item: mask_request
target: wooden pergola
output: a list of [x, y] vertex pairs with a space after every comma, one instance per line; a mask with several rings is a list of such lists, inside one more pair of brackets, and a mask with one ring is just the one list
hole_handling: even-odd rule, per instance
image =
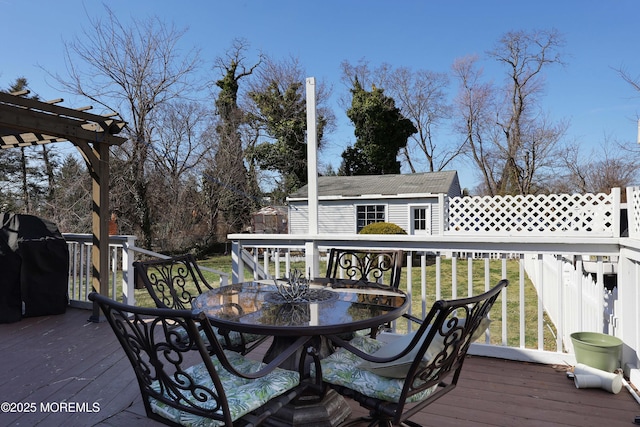
[[[104, 295], [108, 295], [109, 264], [109, 146], [122, 144], [126, 138], [116, 136], [126, 124], [117, 114], [105, 115], [98, 115], [87, 113], [90, 107], [75, 109], [58, 106], [62, 99], [45, 102], [23, 97], [28, 91], [10, 94], [0, 92], [0, 149], [19, 147], [61, 142], [72, 142], [84, 157], [92, 179], [92, 227], [93, 241], [91, 261], [92, 265], [92, 284], [95, 290]], [[100, 317], [99, 311], [94, 307], [92, 319], [97, 321]]]

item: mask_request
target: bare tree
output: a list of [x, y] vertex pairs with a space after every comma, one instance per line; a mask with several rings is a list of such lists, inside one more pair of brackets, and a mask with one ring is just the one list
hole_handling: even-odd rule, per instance
[[[387, 63], [383, 63], [376, 67], [372, 67], [367, 59], [361, 58], [355, 65], [346, 60], [341, 63], [342, 74], [341, 79], [344, 85], [350, 90], [357, 82], [365, 89], [371, 89], [374, 85], [380, 88], [386, 88], [389, 82], [392, 69], [391, 65]], [[351, 96], [349, 92], [341, 99], [341, 103], [345, 110], [349, 108], [351, 101]]]
[[474, 55], [455, 60], [452, 69], [454, 77], [459, 83], [458, 93], [454, 102], [455, 113], [458, 118], [453, 127], [463, 136], [463, 145], [466, 155], [470, 157], [476, 165], [478, 173], [482, 179], [482, 186], [483, 192], [492, 195], [496, 195], [495, 168], [498, 155], [492, 142], [496, 139], [493, 124], [495, 105], [495, 90], [492, 85], [481, 81], [483, 72], [476, 65], [478, 58]]
[[[199, 197], [195, 196], [201, 188], [198, 182], [203, 173], [203, 160], [207, 155], [211, 145], [210, 141], [211, 113], [196, 102], [174, 102], [160, 106], [157, 117], [157, 143], [153, 145], [150, 154], [152, 167], [148, 169], [149, 186], [148, 197], [150, 201], [154, 236], [164, 242], [163, 248], [176, 250], [201, 243], [200, 239], [205, 239], [206, 235], [201, 235], [202, 208]], [[197, 228], [197, 233], [192, 233]]]
[[562, 63], [558, 50], [564, 43], [557, 30], [530, 32], [519, 31], [506, 33], [496, 47], [489, 55], [506, 66], [508, 82], [505, 87], [505, 100], [504, 109], [499, 113], [497, 122], [504, 136], [501, 148], [504, 158], [497, 189], [499, 194], [530, 194], [534, 189], [534, 178], [549, 158], [550, 152], [567, 128], [563, 125], [551, 125], [541, 118], [536, 102], [543, 90], [543, 71], [549, 65]]
[[[555, 123], [550, 122], [540, 107], [540, 100], [544, 87], [543, 73], [549, 65], [562, 64], [559, 51], [564, 42], [557, 30], [528, 32], [509, 32], [500, 39], [495, 49], [489, 52], [489, 56], [506, 67], [506, 82], [502, 89], [503, 96], [499, 99], [497, 91], [489, 92], [487, 87], [478, 81], [479, 72], [474, 70], [473, 61], [460, 61], [453, 67], [460, 84], [461, 91], [458, 97], [458, 125], [468, 146], [467, 151], [482, 173], [484, 190], [491, 194], [527, 194], [542, 191], [553, 161], [556, 157], [554, 152], [566, 130], [567, 125], [563, 122]], [[492, 117], [474, 110], [478, 102], [496, 106]], [[490, 102], [487, 97], [494, 98]]]
[[640, 92], [640, 75], [634, 77], [631, 73], [632, 72], [623, 66], [619, 68], [613, 68], [623, 80], [632, 86], [633, 89]]
[[418, 131], [410, 137], [410, 143], [403, 151], [406, 162], [412, 172], [416, 172], [413, 162], [420, 162], [420, 158], [411, 154], [413, 148], [425, 157], [427, 165], [427, 170], [431, 172], [443, 170], [461, 151], [461, 145], [453, 146], [444, 146], [437, 144], [434, 135], [434, 130], [450, 117], [450, 108], [446, 100], [446, 91], [449, 81], [447, 74], [424, 70], [419, 70], [414, 72], [407, 68], [402, 67], [393, 70], [389, 76], [387, 93], [394, 97], [404, 116], [411, 120]]
[[129, 232], [141, 232], [143, 245], [150, 248], [152, 240], [152, 221], [147, 191], [148, 183], [146, 172], [150, 159], [150, 148], [155, 142], [156, 110], [173, 100], [186, 97], [191, 87], [190, 77], [199, 63], [197, 50], [181, 55], [177, 45], [185, 31], [176, 29], [155, 18], [144, 20], [134, 19], [131, 26], [125, 26], [109, 8], [105, 7], [105, 14], [97, 18], [88, 18], [89, 26], [83, 30], [81, 35], [66, 43], [66, 61], [69, 73], [68, 80], [56, 76], [59, 83], [70, 92], [85, 96], [94, 103], [119, 113], [128, 123], [126, 130], [131, 141], [114, 150], [114, 154], [123, 160], [126, 165], [126, 186], [131, 192], [127, 195], [121, 195], [122, 200], [119, 204], [134, 226]]
[[157, 132], [157, 142], [152, 146], [153, 150], [150, 154], [154, 167], [160, 171], [172, 184], [173, 191], [179, 191], [179, 182], [181, 177], [187, 174], [195, 172], [208, 151], [209, 142], [207, 138], [211, 124], [211, 112], [202, 107], [201, 103], [191, 102], [174, 102], [160, 106], [156, 122], [159, 126]]
[[[609, 193], [612, 188], [624, 188], [634, 184], [638, 178], [638, 169], [640, 165], [640, 160], [636, 153], [629, 155], [629, 151], [623, 144], [609, 142], [606, 137], [600, 147], [585, 155], [584, 148], [578, 142], [567, 146], [562, 150], [563, 173], [558, 173], [558, 177], [553, 183], [552, 190], [559, 192], [598, 193]], [[623, 198], [627, 195], [623, 194]]]

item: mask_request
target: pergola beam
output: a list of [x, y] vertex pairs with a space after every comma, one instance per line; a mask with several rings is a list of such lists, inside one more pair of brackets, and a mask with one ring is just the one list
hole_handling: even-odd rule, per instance
[[[108, 144], [118, 144], [122, 142], [122, 138], [116, 137], [108, 133], [114, 125], [114, 120], [109, 119], [105, 119], [100, 123], [90, 122], [49, 114], [43, 112], [19, 108], [4, 104], [0, 104], [0, 128], [7, 128], [12, 127], [15, 131], [42, 134], [54, 135], [64, 140], [82, 139], [81, 140], [104, 142]], [[114, 130], [119, 130], [114, 127]]]
[[[104, 295], [108, 295], [109, 285], [109, 237], [108, 233], [109, 215], [109, 146], [123, 144], [127, 138], [114, 136], [124, 128], [125, 124], [114, 112], [104, 116], [87, 113], [90, 107], [84, 107], [76, 110], [57, 105], [62, 99], [47, 102], [21, 97], [29, 92], [10, 94], [0, 92], [0, 149], [67, 141], [73, 143], [83, 155], [92, 178], [92, 232], [93, 236], [92, 257], [92, 284], [95, 290]], [[101, 314], [95, 307], [91, 320], [100, 321]]]

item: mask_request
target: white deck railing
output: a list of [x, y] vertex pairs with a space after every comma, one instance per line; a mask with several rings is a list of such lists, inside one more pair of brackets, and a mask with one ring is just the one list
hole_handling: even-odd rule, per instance
[[[552, 241], [548, 238], [532, 237], [504, 238], [469, 236], [464, 238], [445, 236], [429, 239], [414, 236], [346, 235], [332, 237], [322, 236], [244, 235], [233, 235], [234, 282], [248, 275], [258, 279], [286, 276], [295, 261], [303, 260], [305, 270], [315, 277], [325, 275], [306, 262], [308, 252], [316, 250], [321, 257], [330, 247], [392, 249], [402, 249], [406, 254], [405, 275], [400, 285], [411, 296], [413, 315], [423, 316], [436, 299], [474, 295], [473, 285], [482, 285], [480, 289], [488, 289], [504, 276], [512, 280], [508, 289], [510, 306], [504, 297], [493, 312], [501, 318], [499, 335], [486, 339], [495, 345], [475, 349], [480, 353], [494, 356], [496, 342], [500, 347], [501, 357], [549, 363], [571, 362], [572, 355], [564, 350], [571, 350], [570, 333], [578, 331], [615, 330], [615, 313], [609, 313], [609, 300], [616, 297], [604, 288], [604, 275], [597, 276], [595, 282], [582, 270], [581, 262], [584, 257], [596, 255], [600, 257], [618, 255], [620, 239], [602, 238], [597, 243], [590, 238], [568, 238]], [[536, 290], [537, 298], [533, 301], [525, 299], [525, 288], [529, 280]], [[545, 342], [545, 332], [553, 331], [553, 343]], [[531, 304], [534, 304], [535, 324], [530, 324]], [[407, 325], [396, 325], [400, 329], [408, 329]], [[246, 252], [256, 254], [247, 258]]]
[[[640, 346], [640, 223], [640, 186], [627, 189], [629, 236], [620, 237], [620, 190], [613, 190], [611, 195], [588, 195], [584, 197], [567, 197], [555, 196], [517, 199], [461, 198], [449, 218], [449, 225], [457, 224], [457, 230], [447, 230], [439, 236], [373, 235], [274, 235], [238, 234], [228, 236], [233, 243], [231, 280], [236, 282], [252, 276], [257, 279], [285, 276], [294, 264], [302, 262], [305, 272], [314, 277], [325, 275], [319, 268], [319, 257], [330, 247], [402, 249], [407, 257], [403, 285], [413, 302], [412, 313], [421, 316], [437, 298], [451, 298], [474, 294], [473, 284], [480, 284], [482, 289], [492, 286], [502, 277], [510, 277], [509, 298], [502, 298], [491, 313], [500, 329], [493, 327], [484, 344], [473, 344], [472, 353], [545, 363], [575, 363], [570, 334], [577, 331], [596, 331], [616, 335], [624, 341], [623, 365], [640, 385], [638, 350]], [[133, 279], [129, 273], [134, 253], [145, 254], [144, 250], [135, 247], [132, 236], [112, 236], [112, 265], [120, 267], [112, 271], [112, 280], [122, 280], [122, 298], [132, 304]], [[73, 272], [82, 278], [70, 280], [70, 294], [84, 301], [90, 281], [86, 267], [73, 268]], [[609, 291], [606, 285], [607, 261], [617, 257], [617, 286]], [[88, 237], [72, 260], [87, 260]], [[529, 282], [535, 287], [534, 301], [525, 297]], [[594, 275], [583, 268], [586, 261], [595, 265]], [[395, 327], [401, 331], [410, 327], [399, 323]], [[471, 223], [483, 229], [467, 229]], [[572, 210], [570, 215], [559, 214], [563, 210]], [[221, 283], [229, 279], [220, 273]], [[466, 207], [460, 204], [465, 199], [470, 203]], [[465, 218], [476, 218], [462, 225]], [[498, 217], [491, 210], [501, 210]], [[117, 284], [111, 291], [116, 295]], [[507, 213], [514, 210], [520, 214]]]
[[[407, 254], [406, 275], [402, 283], [413, 301], [413, 315], [423, 315], [436, 298], [453, 298], [474, 293], [472, 284], [482, 284], [483, 289], [496, 284], [496, 258], [500, 277], [510, 277], [509, 305], [504, 297], [491, 314], [500, 318], [500, 329], [486, 338], [487, 345], [474, 345], [473, 352], [512, 359], [551, 363], [575, 363], [570, 334], [579, 331], [595, 331], [615, 335], [624, 340], [623, 367], [637, 373], [638, 360], [637, 351], [640, 347], [640, 293], [637, 288], [640, 278], [640, 187], [627, 189], [629, 225], [629, 237], [620, 237], [621, 219], [620, 189], [615, 189], [608, 195], [601, 194], [451, 199], [447, 221], [448, 229], [436, 236], [342, 235], [257, 235], [239, 234], [228, 236], [233, 242], [233, 281], [243, 280], [246, 274], [256, 278], [281, 277], [287, 274], [294, 259], [304, 259], [304, 270], [311, 276], [322, 276], [318, 262], [319, 256], [331, 247], [401, 249]], [[608, 289], [607, 265], [609, 259], [617, 259], [617, 286]], [[534, 301], [525, 298], [527, 282], [535, 286]], [[455, 266], [444, 276], [441, 265]], [[595, 270], [586, 269], [586, 262], [595, 265]], [[434, 267], [426, 269], [427, 259], [434, 263]]]
[[[109, 269], [110, 273], [109, 284], [109, 297], [135, 306], [135, 281], [133, 275], [133, 261], [149, 257], [165, 259], [169, 256], [143, 249], [135, 246], [136, 237], [129, 235], [118, 235], [110, 236], [109, 255]], [[88, 308], [92, 305], [87, 298], [88, 294], [92, 291], [91, 262], [92, 234], [67, 234], [62, 235], [66, 239], [69, 250], [69, 273], [68, 294], [71, 306]], [[203, 270], [213, 273], [218, 276], [218, 284], [222, 286], [229, 283], [229, 274], [203, 266], [198, 266]]]

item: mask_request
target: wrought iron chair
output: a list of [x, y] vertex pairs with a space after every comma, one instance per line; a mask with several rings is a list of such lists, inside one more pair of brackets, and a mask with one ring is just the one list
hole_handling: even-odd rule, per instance
[[368, 250], [356, 249], [358, 250], [331, 248], [328, 258], [326, 278], [335, 278], [342, 277], [347, 279], [360, 280], [383, 283], [395, 289], [399, 287], [401, 274], [403, 253], [401, 250], [393, 251]]
[[[387, 344], [368, 337], [359, 336], [348, 342], [337, 336], [329, 336], [330, 340], [340, 347], [337, 351], [320, 362], [324, 383], [345, 396], [350, 397], [369, 410], [372, 421], [370, 425], [400, 425], [419, 426], [408, 419], [419, 411], [455, 388], [470, 344], [482, 335], [489, 325], [488, 314], [501, 292], [508, 284], [508, 280], [501, 280], [496, 286], [481, 295], [453, 300], [436, 301], [416, 332], [401, 337]], [[359, 418], [352, 423], [363, 421]]]
[[[305, 347], [309, 337], [302, 337], [295, 344], [267, 365], [261, 362], [249, 359], [239, 353], [223, 349], [215, 338], [212, 328], [203, 312], [162, 308], [134, 307], [117, 302], [94, 292], [88, 298], [99, 306], [113, 330], [133, 367], [140, 389], [147, 416], [152, 419], [170, 425], [217, 425], [232, 426], [239, 422], [258, 425], [301, 394], [307, 387], [307, 382], [301, 382], [300, 373], [276, 367], [301, 347]], [[175, 324], [179, 325], [188, 333], [184, 335], [175, 333]], [[200, 330], [204, 332], [211, 344], [207, 346], [202, 339]]]
[[[184, 254], [165, 259], [155, 259], [143, 261], [137, 261], [133, 263], [136, 281], [142, 282], [153, 300], [157, 308], [168, 308], [182, 310], [191, 309], [191, 303], [194, 298], [212, 288], [203, 275], [193, 255], [189, 254]], [[216, 337], [224, 347], [245, 354], [252, 350], [264, 341], [267, 337], [262, 335], [244, 334], [234, 331], [228, 331], [215, 328]], [[241, 311], [241, 306], [236, 308]]]
[[[403, 257], [403, 250], [392, 251], [374, 250], [358, 250], [331, 248], [328, 257], [326, 278], [330, 279], [339, 277], [354, 280], [364, 280], [370, 282], [377, 282], [383, 287], [389, 286], [394, 289], [398, 289], [400, 283]], [[369, 332], [370, 336], [374, 338], [382, 330], [391, 328], [391, 324], [384, 324], [376, 328], [372, 328]], [[358, 333], [362, 332], [366, 333], [366, 331], [358, 331]], [[343, 338], [349, 338], [346, 334]]]

